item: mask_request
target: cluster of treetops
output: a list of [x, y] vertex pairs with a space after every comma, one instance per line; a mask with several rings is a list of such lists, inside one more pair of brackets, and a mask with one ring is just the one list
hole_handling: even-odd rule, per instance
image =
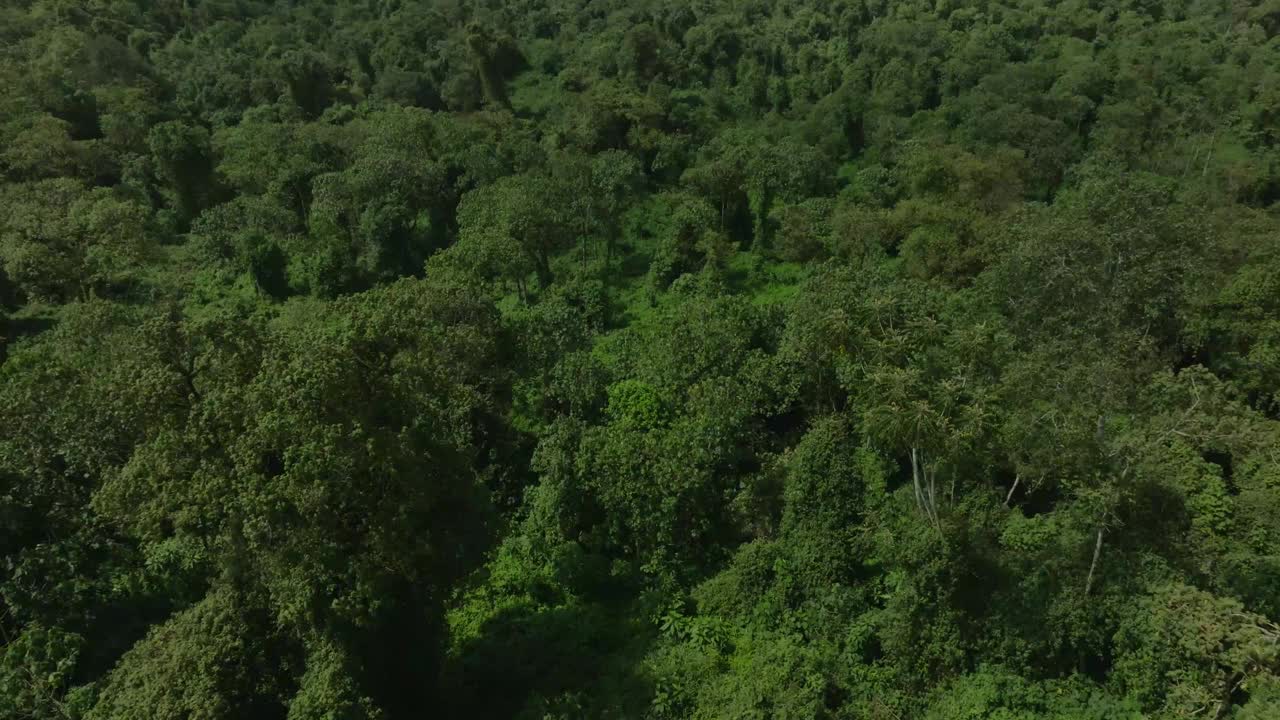
[[398, 720], [415, 718], [969, 720], [1275, 719], [1280, 716], [1280, 1], [1270, 0], [6, 0], [0, 17], [0, 717], [24, 720]]

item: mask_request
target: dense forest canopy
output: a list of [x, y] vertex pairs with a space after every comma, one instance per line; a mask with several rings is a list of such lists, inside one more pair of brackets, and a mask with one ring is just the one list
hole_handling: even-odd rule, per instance
[[403, 718], [1236, 719], [1280, 718], [1280, 1], [1254, 0], [3, 0], [0, 24], [0, 717], [36, 720], [398, 720]]

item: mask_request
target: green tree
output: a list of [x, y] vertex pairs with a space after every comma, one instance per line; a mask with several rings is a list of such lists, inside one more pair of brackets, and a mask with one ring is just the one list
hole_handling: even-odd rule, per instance
[[105, 294], [137, 275], [154, 246], [147, 209], [106, 188], [88, 189], [72, 179], [58, 179], [6, 187], [0, 198], [6, 217], [0, 228], [0, 261], [19, 291], [34, 301], [63, 301]]
[[214, 163], [211, 154], [209, 133], [205, 128], [176, 121], [169, 121], [152, 126], [148, 136], [148, 146], [155, 165], [157, 177], [164, 183], [164, 192], [169, 206], [180, 222], [189, 222], [197, 216], [201, 210], [213, 203], [216, 187], [213, 173]]

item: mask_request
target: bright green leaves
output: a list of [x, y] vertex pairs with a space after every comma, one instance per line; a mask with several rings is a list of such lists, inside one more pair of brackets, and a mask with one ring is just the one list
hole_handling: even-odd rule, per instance
[[608, 387], [608, 403], [606, 412], [612, 422], [624, 427], [642, 431], [656, 428], [663, 423], [665, 414], [660, 397], [654, 388], [642, 382], [631, 380], [625, 380]]
[[1053, 515], [1044, 516], [1026, 517], [1019, 509], [1009, 514], [999, 536], [999, 545], [1020, 554], [1029, 555], [1040, 553], [1053, 546], [1053, 542], [1061, 533], [1061, 529], [1056, 526], [1056, 519]]
[[930, 720], [1010, 720], [1031, 717], [1059, 720], [1140, 720], [1144, 717], [1136, 703], [1109, 697], [1083, 677], [1036, 682], [1027, 679], [1011, 669], [998, 666], [985, 666], [946, 685], [934, 693], [926, 718]]

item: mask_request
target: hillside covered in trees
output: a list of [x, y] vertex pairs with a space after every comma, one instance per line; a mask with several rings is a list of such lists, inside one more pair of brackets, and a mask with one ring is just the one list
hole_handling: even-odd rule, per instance
[[0, 717], [18, 720], [827, 719], [1273, 720], [1280, 717], [1280, 0], [4, 0], [0, 5]]

